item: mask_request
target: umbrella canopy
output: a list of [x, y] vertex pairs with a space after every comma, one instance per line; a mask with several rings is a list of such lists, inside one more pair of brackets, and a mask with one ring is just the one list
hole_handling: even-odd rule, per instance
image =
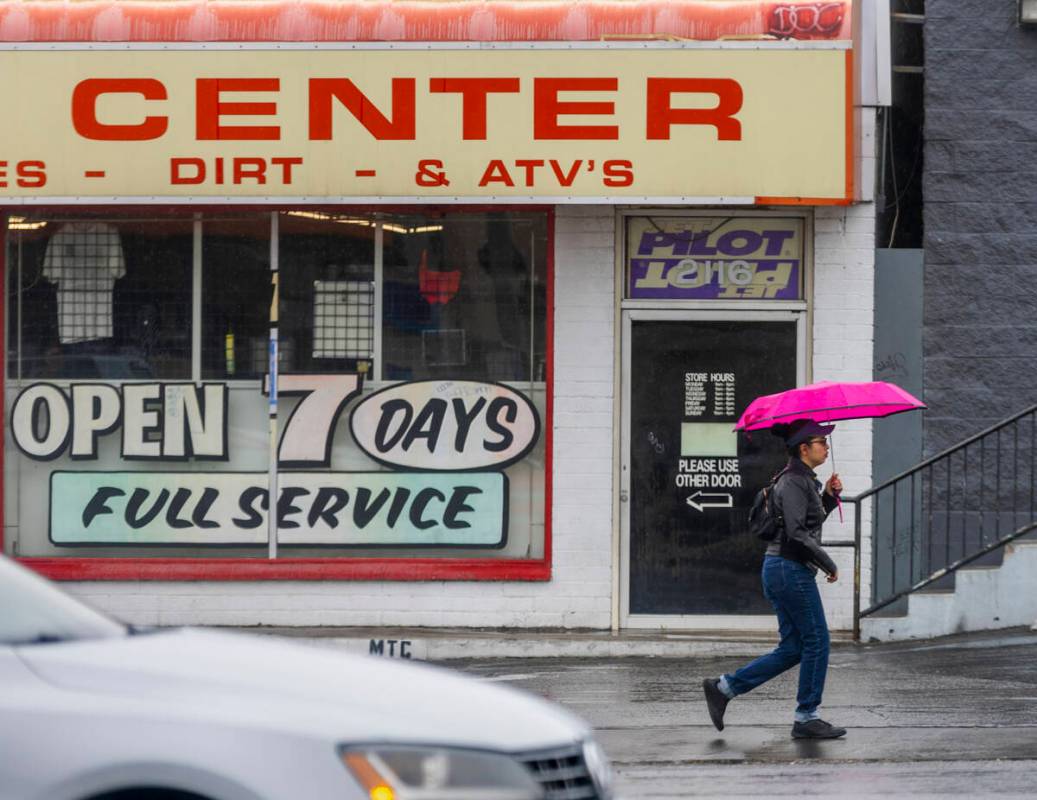
[[823, 381], [813, 384], [755, 399], [744, 412], [735, 426], [735, 430], [755, 430], [769, 428], [779, 423], [786, 423], [796, 419], [806, 418], [819, 422], [830, 422], [839, 420], [882, 417], [926, 407], [922, 402], [896, 385], [886, 382], [860, 382], [856, 383]]

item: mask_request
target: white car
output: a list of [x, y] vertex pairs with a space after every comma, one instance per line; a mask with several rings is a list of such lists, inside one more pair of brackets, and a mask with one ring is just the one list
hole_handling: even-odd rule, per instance
[[584, 723], [541, 699], [434, 667], [331, 652], [261, 637], [188, 629], [140, 632], [98, 614], [25, 569], [0, 556], [0, 799], [7, 800], [399, 800], [604, 800], [611, 797], [609, 764]]

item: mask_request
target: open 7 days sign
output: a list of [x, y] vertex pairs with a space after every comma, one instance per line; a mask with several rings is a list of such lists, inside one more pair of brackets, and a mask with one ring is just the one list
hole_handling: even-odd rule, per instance
[[[282, 393], [299, 397], [279, 442], [279, 465], [296, 471], [280, 473], [277, 500], [278, 540], [283, 544], [306, 545], [500, 548], [506, 543], [509, 487], [503, 468], [527, 456], [539, 437], [540, 423], [536, 409], [526, 396], [500, 384], [451, 380], [404, 383], [370, 395], [354, 406], [349, 427], [357, 447], [392, 471], [328, 472], [338, 419], [348, 403], [360, 394], [361, 378], [356, 375], [286, 375], [281, 377]], [[266, 473], [219, 471], [53, 471], [50, 476], [50, 538], [57, 545], [261, 545], [266, 542], [269, 493]], [[22, 390], [11, 409], [11, 431], [17, 447], [32, 460], [49, 461], [65, 456], [74, 461], [98, 459], [99, 439], [119, 433], [123, 461], [176, 462], [229, 460], [227, 385], [218, 383], [73, 384], [69, 389], [39, 382]]]

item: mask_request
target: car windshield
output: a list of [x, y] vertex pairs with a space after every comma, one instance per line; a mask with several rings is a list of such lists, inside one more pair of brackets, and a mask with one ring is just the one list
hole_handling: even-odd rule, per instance
[[37, 575], [5, 558], [0, 557], [0, 645], [42, 644], [55, 642], [123, 636], [127, 634], [126, 626], [109, 619], [62, 592]]

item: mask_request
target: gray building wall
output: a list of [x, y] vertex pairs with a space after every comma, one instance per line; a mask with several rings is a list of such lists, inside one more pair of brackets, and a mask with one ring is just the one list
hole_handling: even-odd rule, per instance
[[925, 106], [924, 197], [925, 245], [923, 353], [925, 399], [931, 409], [925, 414], [925, 452], [929, 456], [1037, 401], [1037, 30], [1017, 27], [1017, 0], [925, 0]]
[[[922, 340], [924, 251], [920, 249], [880, 249], [876, 250], [875, 275], [875, 327], [874, 378], [894, 383], [919, 398], [924, 395]], [[922, 460], [923, 413], [911, 412], [876, 420], [873, 427], [873, 485], [881, 483], [913, 467]]]

